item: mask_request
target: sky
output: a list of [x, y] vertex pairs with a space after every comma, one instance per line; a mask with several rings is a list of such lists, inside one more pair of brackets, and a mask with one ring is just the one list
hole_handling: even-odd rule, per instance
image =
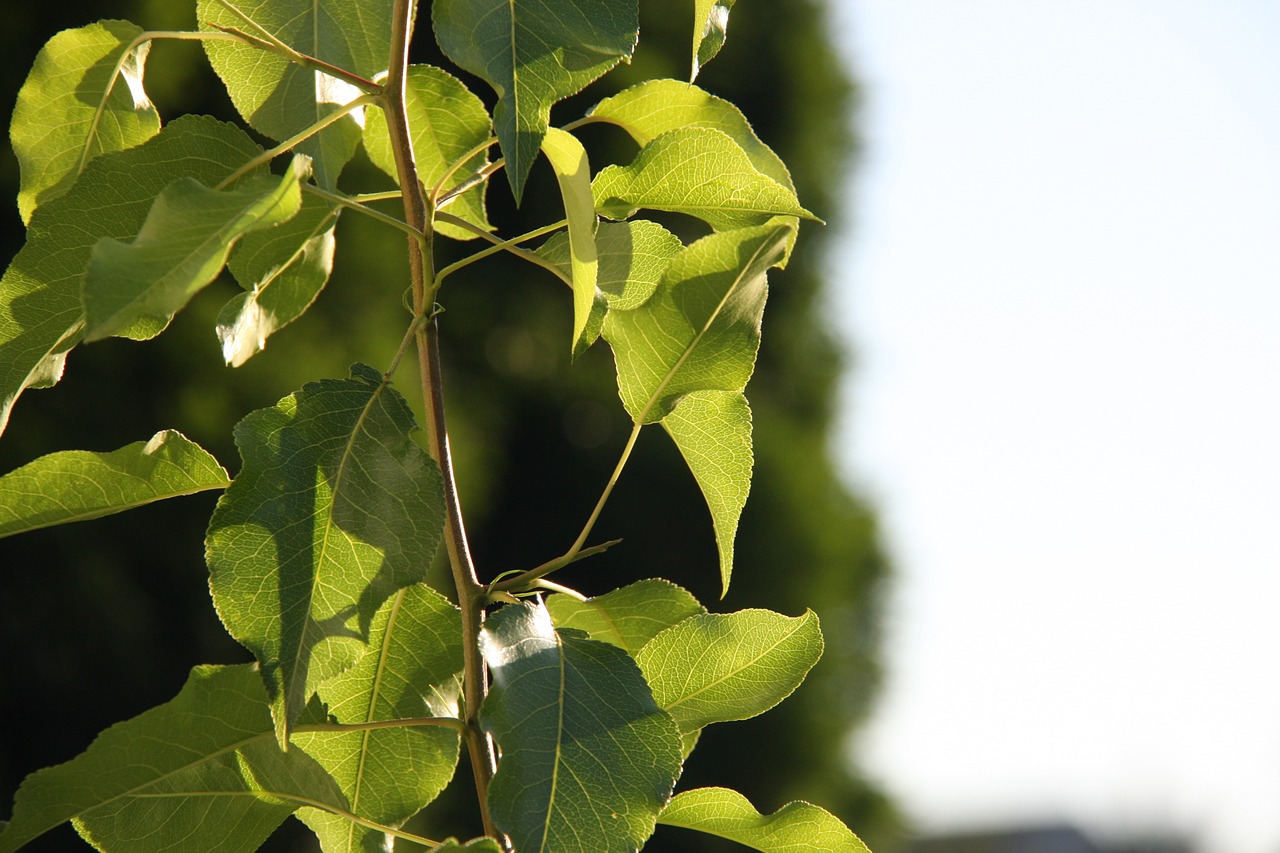
[[834, 310], [856, 360], [845, 390], [840, 446], [848, 478], [877, 504], [897, 576], [886, 621], [888, 676], [876, 716], [850, 751], [927, 832], [1065, 819], [1101, 836], [1138, 830], [1185, 831], [1208, 853], [1279, 853], [1280, 844], [1280, 397], [1280, 4], [1266, 0], [832, 0], [834, 30], [866, 98], [856, 125], [866, 148], [849, 188], [855, 209], [830, 260]]

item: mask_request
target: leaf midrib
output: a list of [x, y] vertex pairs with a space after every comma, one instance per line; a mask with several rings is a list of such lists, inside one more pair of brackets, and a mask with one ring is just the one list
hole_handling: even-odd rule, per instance
[[718, 679], [714, 680], [691, 692], [683, 695], [678, 699], [663, 706], [663, 710], [669, 710], [715, 687], [736, 676], [744, 670], [757, 663], [802, 629], [810, 621], [808, 613], [803, 619], [784, 635], [780, 636], [774, 643], [762, 650], [760, 654]]

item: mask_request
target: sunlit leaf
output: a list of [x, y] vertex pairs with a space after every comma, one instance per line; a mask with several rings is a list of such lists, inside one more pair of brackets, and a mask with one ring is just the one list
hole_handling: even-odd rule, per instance
[[725, 42], [729, 15], [735, 0], [695, 0], [694, 25], [690, 82], [694, 80], [703, 66], [716, 56]]
[[672, 799], [659, 818], [659, 823], [690, 829], [728, 839], [764, 853], [869, 853], [868, 848], [842, 822], [825, 810], [805, 802], [791, 802], [769, 816], [762, 815], [738, 792], [723, 788], [703, 788], [682, 792]]
[[[671, 260], [683, 247], [677, 237], [657, 223], [647, 220], [632, 220], [619, 223], [599, 223], [595, 238], [598, 259], [597, 288], [604, 295], [608, 308], [626, 310], [639, 307], [652, 295]], [[567, 278], [571, 275], [571, 256], [568, 236], [558, 232], [537, 250], [539, 255], [557, 265]]]
[[[491, 137], [491, 123], [485, 105], [457, 79], [443, 70], [427, 65], [413, 65], [407, 70], [406, 107], [417, 168], [422, 182], [429, 188], [435, 186], [455, 163]], [[381, 110], [370, 110], [362, 142], [372, 162], [393, 179], [399, 180], [386, 119]], [[447, 211], [481, 228], [490, 230], [485, 207], [486, 183], [471, 189], [449, 202]], [[474, 174], [489, 162], [486, 151], [472, 155], [453, 175], [444, 190], [448, 190]], [[454, 225], [437, 221], [434, 229], [454, 239], [467, 240], [477, 237], [472, 232]]]
[[638, 33], [638, 0], [434, 0], [432, 14], [436, 37], [445, 54], [462, 68], [486, 80], [500, 97], [494, 111], [494, 124], [506, 162], [506, 173], [518, 201], [546, 131], [552, 104], [575, 93], [613, 67], [634, 49]]
[[584, 631], [591, 639], [610, 643], [623, 649], [634, 657], [645, 644], [660, 632], [690, 616], [705, 613], [705, 608], [685, 589], [663, 579], [646, 579], [583, 601], [561, 594], [550, 595], [545, 603], [558, 629], [570, 628]]
[[[93, 247], [100, 237], [128, 240], [138, 233], [157, 194], [170, 183], [185, 176], [212, 187], [261, 151], [242, 130], [211, 118], [192, 116], [172, 121], [152, 140], [128, 150], [104, 154], [94, 159], [67, 193], [42, 205], [33, 217], [26, 243], [0, 280], [0, 431], [6, 425], [11, 407], [25, 388], [52, 385], [60, 378], [67, 351], [79, 341], [82, 328], [81, 282]], [[151, 320], [123, 332], [130, 337], [153, 337], [162, 326]]]
[[409, 437], [415, 426], [407, 405], [375, 369], [356, 364], [350, 379], [313, 382], [271, 407], [251, 413], [234, 429], [244, 466], [218, 504], [210, 524], [207, 551], [214, 604], [231, 634], [259, 657], [279, 735], [283, 738], [318, 686], [352, 666], [365, 650], [372, 619], [379, 606], [399, 589], [421, 579], [439, 544], [443, 526], [443, 486], [438, 466]]
[[17, 793], [12, 820], [0, 837], [0, 853], [8, 853], [63, 822], [71, 819], [82, 836], [107, 853], [184, 853], [194, 848], [212, 853], [237, 853], [255, 850], [275, 828], [304, 802], [345, 810], [347, 801], [324, 769], [300, 749], [282, 752], [275, 740], [261, 680], [252, 666], [196, 666], [180, 693], [169, 702], [107, 729], [75, 760], [28, 775]]
[[669, 717], [657, 708], [642, 675], [630, 657], [616, 646], [587, 639], [575, 631], [556, 632], [546, 608], [540, 603], [523, 603], [503, 608], [486, 622], [481, 643], [494, 678], [494, 686], [481, 711], [481, 722], [494, 736], [502, 757], [490, 789], [489, 804], [494, 821], [521, 853], [621, 853], [637, 850], [653, 831], [655, 818], [667, 800], [681, 764], [680, 735]]
[[114, 335], [149, 317], [163, 324], [201, 289], [218, 277], [235, 242], [250, 231], [270, 228], [294, 217], [302, 205], [300, 185], [309, 172], [308, 158], [297, 156], [283, 178], [262, 176], [243, 181], [234, 189], [214, 190], [191, 178], [182, 178], [165, 188], [155, 200], [140, 231], [130, 243], [103, 237], [93, 248], [83, 287], [86, 342]]
[[172, 497], [227, 487], [229, 479], [225, 471], [211, 455], [173, 430], [156, 433], [148, 442], [136, 442], [112, 452], [64, 451], [49, 454], [0, 477], [0, 538], [48, 526], [100, 517]]
[[636, 656], [659, 706], [671, 714], [683, 732], [691, 732], [711, 723], [748, 719], [769, 710], [793, 692], [821, 656], [824, 645], [817, 616], [811, 611], [794, 618], [765, 610], [752, 610], [726, 614], [695, 615], [658, 634]]
[[[413, 585], [393, 595], [375, 615], [370, 631], [369, 650], [354, 667], [322, 684], [318, 692], [334, 721], [347, 724], [437, 716], [456, 716], [456, 676], [462, 669], [460, 612], [440, 595], [424, 585]], [[438, 726], [410, 726], [358, 732], [299, 732], [292, 737], [292, 743], [309, 753], [333, 776], [348, 801], [351, 813], [384, 826], [397, 827], [434, 799], [452, 778], [459, 751], [459, 736], [455, 729]], [[385, 834], [323, 810], [304, 808], [297, 815], [318, 834], [324, 853], [360, 853], [385, 849]]]
[[10, 135], [21, 173], [18, 207], [24, 223], [28, 223], [36, 207], [66, 192], [87, 161], [100, 154], [134, 147], [155, 135], [160, 129], [160, 119], [143, 88], [144, 69], [150, 41], [129, 49], [144, 30], [126, 21], [110, 20], [58, 33], [42, 48], [18, 96], [12, 117]]
[[[574, 324], [571, 350], [576, 357], [594, 342], [600, 333], [600, 323], [603, 319], [604, 296], [597, 288], [598, 258], [594, 234], [596, 218], [592, 196], [590, 170], [585, 149], [573, 135], [557, 128], [550, 128], [543, 139], [541, 148], [553, 167], [560, 188], [566, 215], [570, 261], [569, 266], [573, 292]], [[591, 323], [593, 311], [598, 322]]]

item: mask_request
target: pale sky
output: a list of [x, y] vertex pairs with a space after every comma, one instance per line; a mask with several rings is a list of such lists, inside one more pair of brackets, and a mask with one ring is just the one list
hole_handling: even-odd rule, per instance
[[858, 759], [926, 829], [939, 830], [1067, 818], [1098, 834], [1133, 829], [1184, 829], [1209, 853], [1280, 853], [1280, 238], [1280, 3], [1269, 0], [834, 0], [836, 31], [864, 88], [864, 163], [853, 181], [857, 218], [831, 262], [835, 305], [856, 354], [841, 439], [850, 479], [877, 502], [898, 576], [888, 621], [888, 679], [875, 722], [857, 741]]

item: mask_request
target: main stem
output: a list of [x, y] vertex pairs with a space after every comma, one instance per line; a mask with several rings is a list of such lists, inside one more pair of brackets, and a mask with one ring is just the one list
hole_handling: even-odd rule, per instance
[[[478, 636], [484, 617], [484, 588], [479, 582], [469, 550], [451, 462], [442, 385], [437, 321], [432, 318], [419, 322], [415, 336], [431, 454], [443, 473], [446, 510], [445, 542], [462, 617], [464, 668], [465, 734], [485, 832], [505, 844], [489, 816], [488, 789], [497, 764], [493, 743], [479, 726], [478, 713], [488, 688]], [[430, 318], [435, 291], [434, 268], [432, 254], [434, 213], [424, 196], [413, 152], [405, 104], [409, 41], [415, 5], [414, 0], [394, 0], [390, 69], [383, 90], [384, 107], [404, 204], [406, 222], [419, 233], [408, 241], [414, 315], [418, 318]]]

